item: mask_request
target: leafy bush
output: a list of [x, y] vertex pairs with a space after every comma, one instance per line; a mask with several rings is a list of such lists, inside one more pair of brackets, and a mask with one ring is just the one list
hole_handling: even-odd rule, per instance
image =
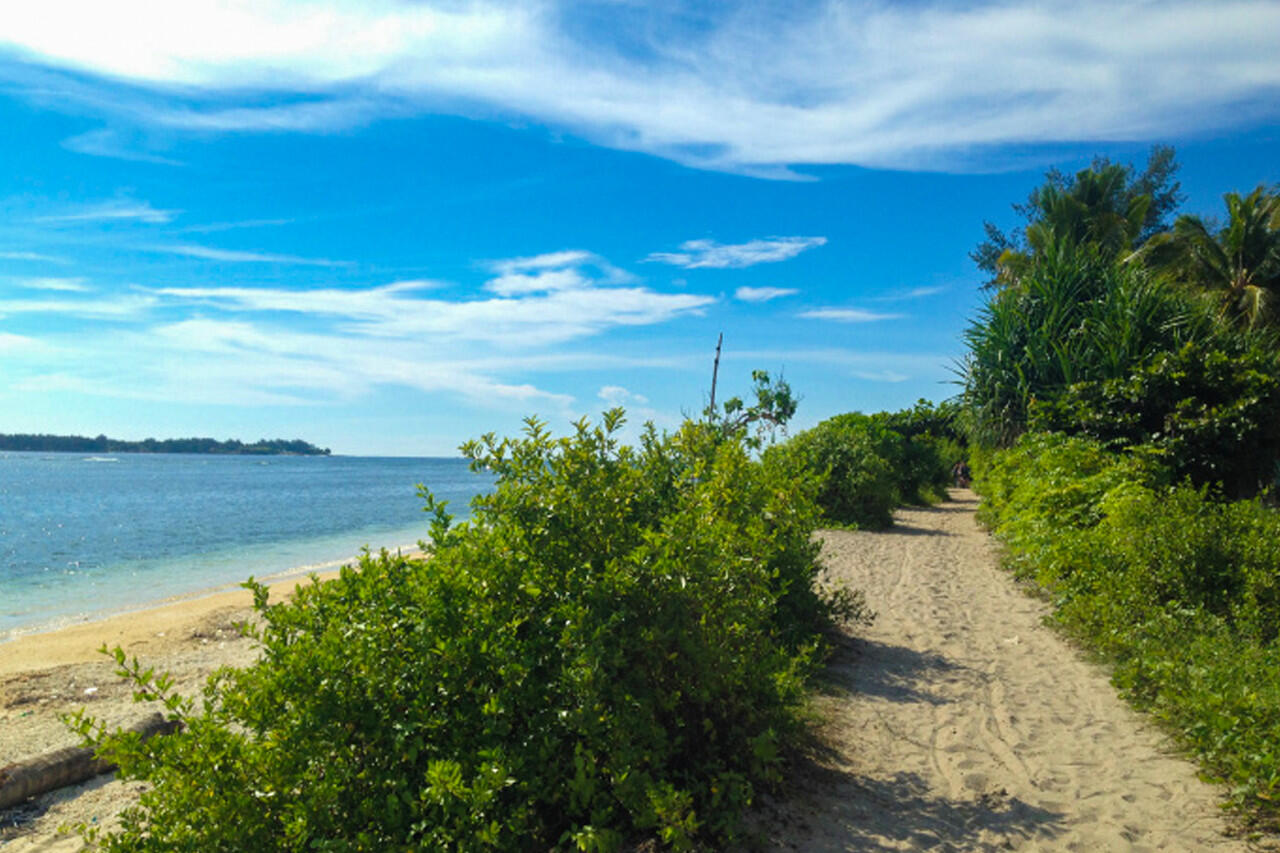
[[891, 526], [893, 510], [902, 503], [928, 504], [945, 496], [950, 480], [950, 458], [960, 458], [960, 445], [955, 439], [950, 415], [935, 411], [926, 401], [920, 401], [914, 409], [870, 415], [854, 412], [835, 416], [800, 434], [768, 454], [777, 459], [783, 458], [823, 478], [817, 499], [827, 523], [879, 530]]
[[1201, 756], [1208, 769], [1233, 784], [1233, 798], [1261, 820], [1276, 821], [1280, 789], [1280, 617], [1280, 515], [1257, 500], [1223, 502], [1203, 486], [1163, 484], [1162, 452], [1146, 447], [1124, 455], [1108, 452], [1100, 443], [1077, 437], [1028, 433], [1013, 449], [999, 453], [983, 468], [984, 516], [1007, 545], [1008, 564], [1017, 572], [1036, 579], [1052, 596], [1057, 622], [1115, 663], [1115, 681], [1134, 701], [1170, 723]]
[[1229, 496], [1249, 497], [1272, 482], [1280, 456], [1280, 367], [1274, 350], [1250, 349], [1226, 341], [1217, 343], [1189, 343], [1174, 352], [1164, 353], [1124, 378], [1070, 385], [1059, 398], [1032, 405], [1032, 428], [1073, 432], [1096, 438], [1115, 447], [1149, 444], [1162, 450], [1176, 478], [1189, 477], [1197, 484], [1221, 483]]
[[897, 475], [899, 489], [907, 503], [928, 504], [945, 498], [952, 480], [951, 465], [967, 457], [967, 441], [960, 424], [960, 408], [958, 402], [950, 401], [935, 406], [922, 398], [911, 409], [873, 414], [868, 418], [904, 438], [906, 442], [886, 449], [900, 448], [900, 456], [887, 458]]
[[1158, 461], [1160, 455], [1141, 451], [1128, 454], [1113, 453], [1098, 441], [1054, 433], [1026, 433], [1010, 448], [987, 457], [978, 454], [978, 487], [985, 499], [978, 518], [994, 528], [998, 536], [1018, 547], [1041, 547], [1053, 541], [1059, 530], [1082, 529], [1096, 524], [1101, 518], [1100, 501], [1113, 488], [1130, 482], [1149, 483], [1162, 482], [1167, 476]]
[[782, 460], [820, 476], [821, 482], [816, 498], [826, 523], [861, 528], [880, 529], [892, 526], [892, 511], [902, 502], [894, 474], [883, 453], [886, 436], [875, 436], [851, 421], [833, 418], [791, 438], [787, 443], [770, 449], [765, 455], [766, 460]]
[[334, 581], [312, 584], [286, 603], [268, 604], [264, 587], [251, 583], [262, 622], [262, 660], [247, 669], [222, 671], [209, 681], [200, 704], [167, 693], [167, 682], [117, 656], [148, 697], [161, 697], [186, 728], [178, 735], [146, 741], [104, 733], [85, 718], [77, 725], [129, 777], [153, 782], [116, 834], [99, 839], [107, 850], [158, 850], [617, 849], [628, 837], [654, 833], [674, 849], [729, 840], [757, 788], [777, 780], [784, 742], [798, 728], [803, 679], [813, 666], [820, 630], [834, 618], [858, 616], [862, 603], [850, 594], [825, 600], [814, 588], [818, 547], [813, 538], [816, 482], [776, 459], [753, 462], [740, 441], [725, 441], [705, 424], [687, 424], [671, 437], [647, 431], [637, 450], [617, 444], [621, 411], [613, 411], [598, 428], [581, 422], [572, 436], [554, 440], [536, 420], [518, 440], [486, 438], [463, 447], [475, 466], [498, 474], [497, 489], [473, 502], [473, 521], [452, 527], [444, 507], [425, 494], [433, 518], [430, 561], [368, 555]]

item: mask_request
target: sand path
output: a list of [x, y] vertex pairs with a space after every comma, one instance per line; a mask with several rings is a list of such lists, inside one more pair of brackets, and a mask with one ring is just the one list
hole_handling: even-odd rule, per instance
[[956, 489], [952, 501], [933, 508], [900, 510], [895, 529], [882, 533], [833, 531], [824, 534], [826, 559], [833, 578], [864, 590], [879, 618], [836, 654], [830, 688], [819, 697], [825, 752], [817, 757], [799, 800], [780, 808], [773, 832], [776, 849], [812, 851], [960, 850], [1177, 851], [1250, 849], [1244, 842], [1227, 837], [1217, 789], [1198, 780], [1194, 764], [1173, 754], [1166, 739], [1119, 699], [1101, 667], [1091, 664], [1041, 623], [1047, 606], [1023, 593], [996, 565], [995, 546], [974, 522], [975, 495]]

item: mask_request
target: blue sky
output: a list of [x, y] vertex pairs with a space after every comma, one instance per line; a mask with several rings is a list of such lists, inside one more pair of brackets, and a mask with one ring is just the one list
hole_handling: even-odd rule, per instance
[[751, 369], [782, 372], [802, 399], [796, 427], [851, 409], [870, 411], [952, 396], [961, 332], [983, 297], [968, 251], [982, 238], [982, 220], [1016, 225], [1011, 209], [1051, 166], [1074, 171], [1098, 153], [1141, 165], [1153, 142], [1177, 146], [1187, 212], [1219, 213], [1221, 193], [1280, 181], [1280, 2], [555, 3], [495, 4], [339, 0], [171, 3], [46, 1], [0, 7], [0, 334], [0, 432], [104, 433], [115, 436], [301, 437], [348, 454], [452, 455], [459, 442], [487, 431], [512, 432], [533, 412], [557, 426], [615, 404], [667, 428], [704, 405], [716, 336], [725, 333], [721, 394], [745, 391]]

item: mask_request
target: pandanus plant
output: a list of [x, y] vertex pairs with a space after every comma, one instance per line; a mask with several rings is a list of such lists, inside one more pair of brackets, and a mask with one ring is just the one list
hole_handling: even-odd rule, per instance
[[1211, 333], [1211, 324], [1186, 296], [1166, 286], [1136, 265], [1118, 264], [1092, 246], [1082, 246], [1069, 239], [1050, 239], [1023, 271], [1016, 284], [995, 293], [964, 333], [969, 352], [961, 367], [964, 395], [979, 442], [1007, 445], [1025, 429], [1031, 401], [1056, 395], [1073, 383], [1122, 377], [1156, 353]]

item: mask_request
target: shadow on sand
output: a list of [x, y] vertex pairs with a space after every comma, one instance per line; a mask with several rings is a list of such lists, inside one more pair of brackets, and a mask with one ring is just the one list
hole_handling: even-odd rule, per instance
[[[836, 851], [883, 851], [909, 849], [950, 851], [1001, 850], [1031, 840], [1046, 844], [1063, 833], [1063, 814], [1036, 807], [1000, 789], [952, 797], [941, 795], [916, 773], [900, 772], [888, 778], [865, 778], [846, 769], [855, 758], [817, 736], [787, 774], [792, 793], [785, 801], [765, 803], [753, 820], [760, 844], [771, 850]], [[818, 690], [831, 697], [848, 694], [871, 695], [893, 703], [920, 703], [939, 705], [952, 701], [929, 690], [928, 685], [944, 679], [986, 679], [985, 674], [959, 664], [944, 655], [845, 635], [838, 643], [819, 681]]]
[[[936, 795], [917, 774], [899, 773], [888, 779], [866, 779], [832, 767], [817, 757], [807, 759], [791, 771], [797, 789], [794, 800], [781, 809], [767, 803], [758, 817], [768, 828], [760, 842], [769, 849], [789, 849], [825, 853], [837, 851], [897, 851], [905, 849], [949, 851], [999, 850], [1016, 848], [1024, 841], [1050, 842], [1062, 833], [1062, 815], [1025, 802], [1002, 791], [961, 800]], [[824, 830], [813, 833], [814, 824], [820, 824]]]
[[949, 701], [930, 692], [923, 687], [932, 679], [951, 677], [962, 673], [972, 677], [980, 675], [935, 652], [921, 652], [902, 646], [891, 645], [861, 638], [844, 636], [832, 655], [818, 682], [818, 690], [829, 695], [869, 695], [897, 703], [921, 702], [937, 706]]

